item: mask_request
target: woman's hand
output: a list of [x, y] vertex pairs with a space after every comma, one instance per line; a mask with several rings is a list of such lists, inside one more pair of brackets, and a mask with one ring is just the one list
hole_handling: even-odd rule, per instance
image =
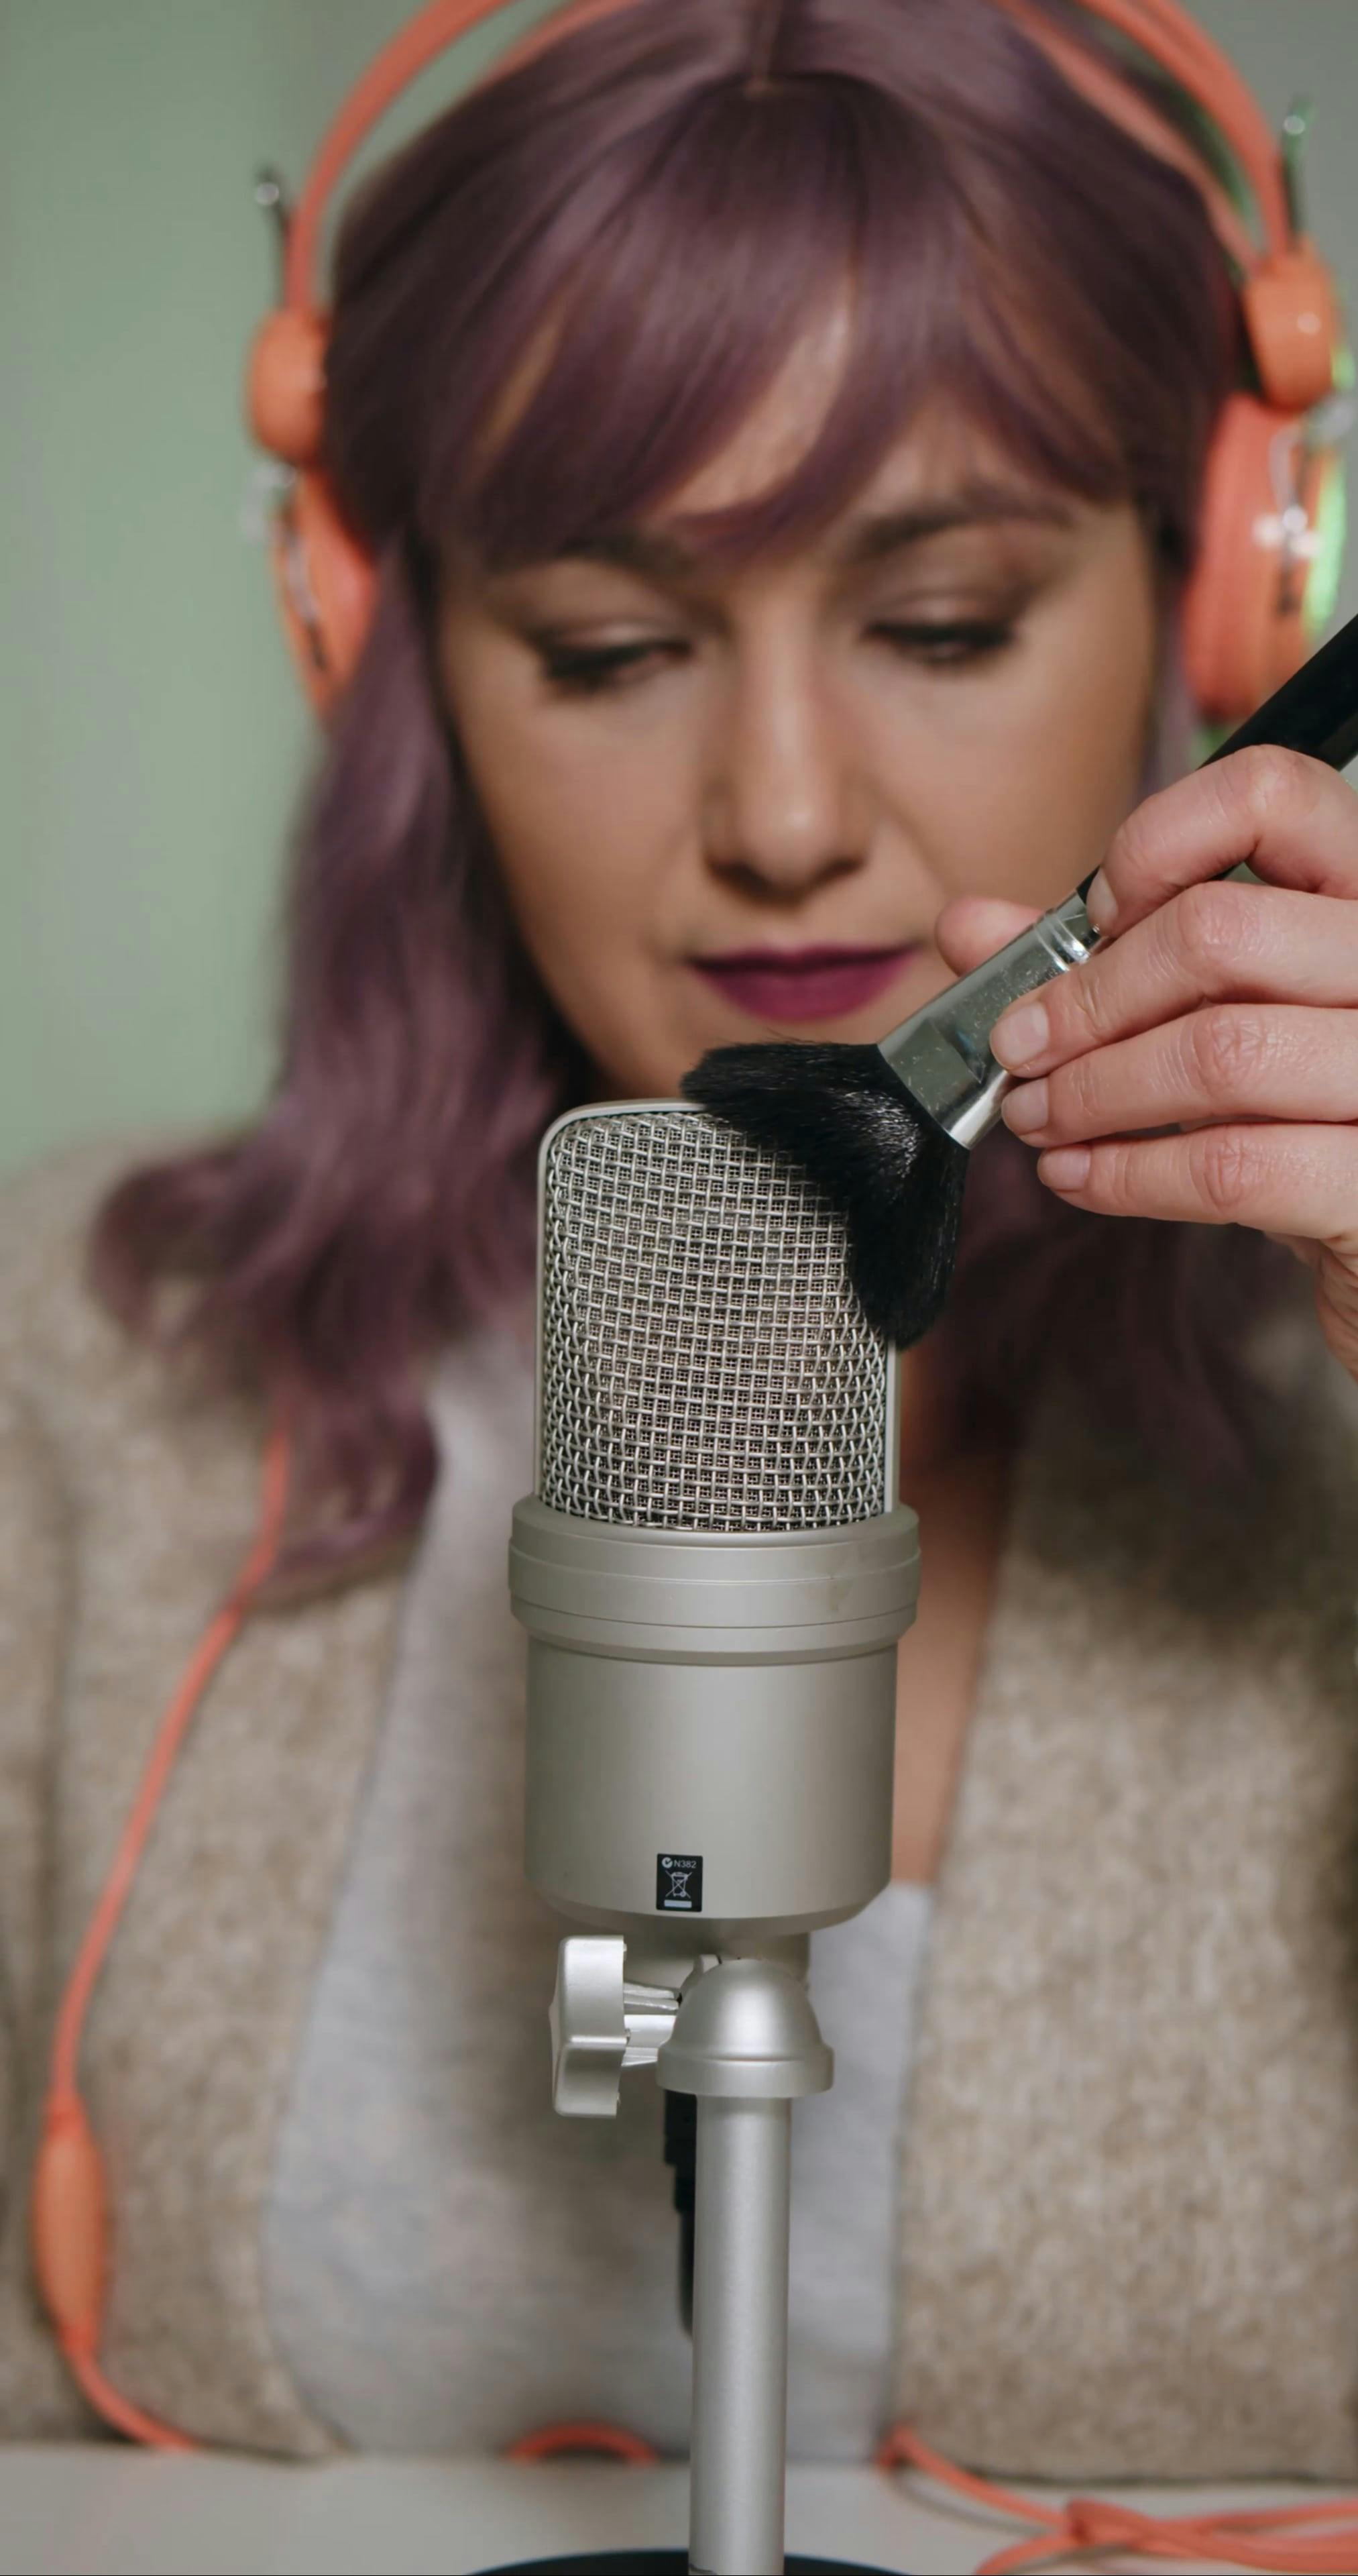
[[[1335, 1356], [1358, 1378], [1358, 798], [1342, 780], [1310, 758], [1257, 748], [1227, 758], [1147, 800], [1119, 830], [1089, 897], [1090, 916], [1113, 936], [1105, 950], [1005, 1013], [993, 1034], [994, 1053], [1020, 1079], [1003, 1112], [1013, 1131], [1038, 1149], [1040, 1177], [1065, 1203], [1099, 1212], [1252, 1226], [1284, 1242], [1315, 1270], [1319, 1318]], [[954, 904], [939, 929], [950, 963], [972, 963], [1026, 919], [1003, 906]], [[1243, 859], [1268, 883], [1212, 882]]]

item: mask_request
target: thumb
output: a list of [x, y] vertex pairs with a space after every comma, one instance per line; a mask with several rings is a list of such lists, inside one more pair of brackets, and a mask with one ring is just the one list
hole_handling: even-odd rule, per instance
[[935, 926], [935, 941], [945, 961], [955, 974], [965, 973], [984, 960], [1039, 917], [1038, 909], [994, 898], [966, 896], [954, 900], [944, 907]]

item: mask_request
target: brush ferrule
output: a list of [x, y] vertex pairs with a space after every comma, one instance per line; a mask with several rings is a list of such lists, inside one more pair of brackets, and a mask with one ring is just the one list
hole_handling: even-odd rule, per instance
[[919, 1105], [959, 1144], [969, 1149], [998, 1122], [1001, 1104], [1014, 1079], [990, 1053], [990, 1033], [1008, 1005], [1089, 957], [1102, 943], [1087, 914], [1081, 895], [1074, 894], [917, 1012], [879, 1045], [882, 1056]]

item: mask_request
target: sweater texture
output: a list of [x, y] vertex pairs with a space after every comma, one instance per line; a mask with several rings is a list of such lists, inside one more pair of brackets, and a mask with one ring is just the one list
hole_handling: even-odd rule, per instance
[[[1022, 1455], [931, 1933], [897, 2190], [892, 2406], [930, 2441], [981, 2468], [1068, 2480], [1358, 2474], [1358, 1686], [1358, 1449], [1353, 1392], [1302, 1306], [1263, 1356], [1286, 1403], [1287, 1444], [1253, 1490], [1206, 1501], [1054, 1389]], [[279, 2350], [266, 2297], [265, 2223], [293, 2083], [388, 1701], [404, 1567], [251, 1619], [200, 1704], [90, 2012], [81, 2079], [109, 2170], [113, 2260], [101, 2359], [115, 2386], [201, 2441], [305, 2459], [340, 2447]], [[73, 2437], [98, 2431], [70, 2384], [32, 2289], [26, 2203], [54, 2008], [172, 1686], [245, 1555], [258, 1516], [263, 1424], [251, 1401], [205, 1392], [128, 1343], [84, 1287], [84, 1243], [96, 1199], [127, 1158], [127, 1148], [52, 1165], [4, 1193], [0, 1250], [0, 2437]]]

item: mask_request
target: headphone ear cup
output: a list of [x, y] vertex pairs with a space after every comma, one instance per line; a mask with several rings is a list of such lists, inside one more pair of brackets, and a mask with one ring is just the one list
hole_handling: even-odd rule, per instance
[[1329, 267], [1310, 242], [1304, 239], [1261, 260], [1241, 285], [1241, 306], [1263, 396], [1272, 405], [1298, 413], [1323, 401], [1334, 386], [1335, 353], [1343, 346], [1344, 332], [1335, 283]]
[[246, 415], [252, 437], [269, 453], [294, 467], [313, 468], [320, 459], [323, 427], [328, 319], [324, 314], [285, 306], [268, 315], [257, 331], [250, 352], [246, 384]]
[[1283, 522], [1294, 493], [1301, 423], [1297, 415], [1272, 409], [1252, 396], [1238, 393], [1227, 399], [1214, 436], [1204, 482], [1197, 561], [1185, 593], [1182, 614], [1182, 649], [1187, 682], [1203, 717], [1213, 724], [1235, 724], [1251, 713], [1307, 656], [1304, 565], [1290, 573], [1287, 552], [1296, 535]]
[[328, 715], [351, 676], [369, 631], [375, 603], [376, 567], [373, 558], [346, 527], [327, 479], [317, 471], [298, 473], [275, 516], [270, 549], [281, 620], [286, 642], [309, 699], [322, 716]]

